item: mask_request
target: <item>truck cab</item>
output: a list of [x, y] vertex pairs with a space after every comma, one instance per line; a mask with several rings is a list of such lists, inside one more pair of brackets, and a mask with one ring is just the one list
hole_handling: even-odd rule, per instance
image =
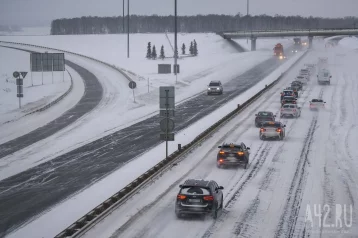
[[320, 70], [317, 76], [317, 80], [318, 84], [326, 84], [330, 85], [330, 80], [332, 77], [329, 70], [325, 69], [321, 69], [323, 70]]

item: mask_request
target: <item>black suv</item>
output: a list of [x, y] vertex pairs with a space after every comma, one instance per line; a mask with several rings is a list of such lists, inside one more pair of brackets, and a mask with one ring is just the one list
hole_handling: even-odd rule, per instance
[[245, 145], [244, 143], [236, 144], [231, 143], [229, 144], [224, 143], [222, 146], [218, 146], [220, 149], [217, 155], [217, 165], [220, 169], [224, 166], [233, 165], [243, 165], [246, 170], [249, 162], [249, 158], [250, 152], [249, 153], [250, 148]]
[[261, 126], [263, 122], [270, 121], [275, 121], [275, 114], [274, 116], [273, 112], [265, 111], [261, 111], [256, 114], [255, 115], [255, 125], [256, 127], [260, 127]]
[[223, 187], [218, 185], [215, 181], [211, 180], [211, 181], [198, 180], [194, 179], [190, 179], [185, 181], [183, 185], [179, 185], [180, 189], [175, 204], [175, 212], [177, 217], [180, 218], [184, 214], [211, 214], [214, 219], [216, 219], [218, 215], [218, 211], [222, 210], [223, 206]]
[[286, 104], [296, 104], [297, 102], [296, 98], [294, 97], [289, 96], [285, 96], [281, 102], [281, 106], [285, 105]]

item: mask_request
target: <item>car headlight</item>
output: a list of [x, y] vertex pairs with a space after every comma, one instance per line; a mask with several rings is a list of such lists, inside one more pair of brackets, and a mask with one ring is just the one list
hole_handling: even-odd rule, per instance
[[218, 91], [220, 88], [217, 88]]
[[211, 90], [209, 87], [208, 90]]

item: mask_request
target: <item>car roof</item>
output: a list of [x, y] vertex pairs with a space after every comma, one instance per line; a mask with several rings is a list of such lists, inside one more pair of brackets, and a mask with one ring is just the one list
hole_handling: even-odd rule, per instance
[[273, 114], [273, 112], [267, 111], [259, 111], [258, 114]]
[[215, 80], [214, 81], [210, 81], [210, 83], [221, 83], [221, 81]]
[[321, 99], [312, 99], [311, 102], [323, 102], [323, 100]]
[[195, 186], [204, 187], [208, 187], [211, 181], [204, 180], [194, 179], [189, 179], [185, 181], [183, 185], [186, 186]]

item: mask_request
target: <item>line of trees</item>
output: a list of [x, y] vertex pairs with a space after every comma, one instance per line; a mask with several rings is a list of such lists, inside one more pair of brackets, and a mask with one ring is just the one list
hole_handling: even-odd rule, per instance
[[[186, 16], [178, 16], [178, 28], [180, 32], [216, 32], [238, 30], [259, 30], [282, 29], [293, 29], [324, 28], [352, 28], [358, 25], [358, 18], [354, 17], [336, 18], [305, 17], [297, 16], [284, 16], [280, 15], [270, 16], [266, 15], [248, 16], [242, 16], [240, 13], [234, 16], [230, 15], [218, 15], [212, 14], [208, 15]], [[120, 16], [116, 17], [97, 17], [87, 16], [87, 17], [64, 19], [57, 19], [52, 21], [51, 26], [51, 35], [80, 34], [112, 34], [123, 33], [127, 31], [126, 26], [126, 19]], [[174, 16], [162, 16], [154, 15], [150, 16], [134, 15], [130, 15], [130, 33], [161, 33], [166, 31], [170, 32], [174, 31]]]
[[[147, 45], [146, 59], [157, 59], [157, 51], [155, 45], [152, 46], [151, 42], [148, 42]], [[190, 43], [189, 51], [190, 55], [195, 56], [199, 55], [198, 54], [198, 48], [196, 40], [194, 39], [195, 40]], [[160, 59], [164, 59], [166, 58], [163, 44], [160, 49], [160, 53], [159, 57]], [[183, 55], [187, 55], [186, 52], [186, 47], [185, 43], [183, 43], [181, 49], [182, 56]], [[179, 57], [178, 51], [177, 54]]]

